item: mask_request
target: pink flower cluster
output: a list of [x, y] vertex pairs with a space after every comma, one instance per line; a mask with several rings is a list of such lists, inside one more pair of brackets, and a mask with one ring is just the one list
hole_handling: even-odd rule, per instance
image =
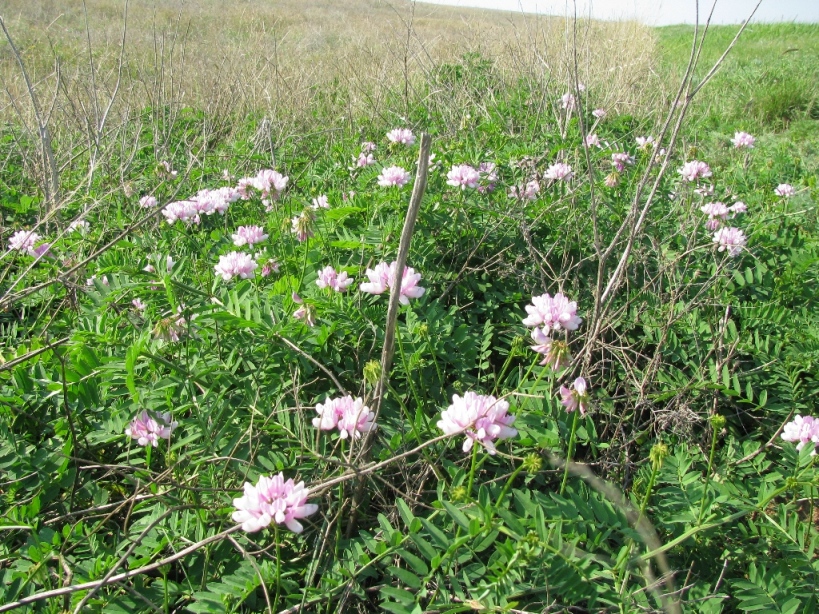
[[589, 397], [587, 389], [587, 384], [584, 378], [578, 376], [573, 383], [571, 389], [565, 386], [560, 387], [561, 402], [569, 413], [579, 410], [581, 415], [585, 415]]
[[329, 430], [338, 429], [341, 439], [354, 438], [360, 438], [362, 434], [375, 429], [374, 416], [360, 397], [354, 398], [349, 395], [333, 399], [328, 398], [324, 404], [317, 404], [316, 409], [318, 416], [312, 420], [313, 426], [321, 430]]
[[708, 215], [708, 220], [706, 223], [707, 230], [714, 231], [721, 227], [722, 222], [726, 220], [730, 209], [722, 202], [710, 202], [699, 208], [704, 213]]
[[546, 172], [544, 174], [544, 179], [556, 181], [567, 181], [571, 179], [572, 175], [572, 169], [570, 165], [563, 163], [555, 163], [547, 168]]
[[470, 391], [465, 393], [463, 397], [453, 394], [452, 403], [442, 414], [437, 426], [447, 435], [455, 435], [463, 433], [467, 436], [462, 447], [464, 452], [470, 451], [476, 441], [485, 446], [490, 454], [496, 454], [494, 440], [510, 438], [517, 435], [517, 430], [511, 426], [515, 420], [515, 416], [507, 414], [510, 405], [504, 400], [498, 399], [490, 395], [480, 395]]
[[264, 200], [277, 200], [286, 187], [289, 180], [289, 178], [276, 171], [269, 169], [260, 170], [256, 176], [243, 178], [238, 181], [236, 189], [243, 200], [247, 200], [251, 198], [252, 194], [251, 189], [260, 192], [260, 197]]
[[298, 241], [302, 242], [313, 236], [312, 224], [313, 220], [313, 215], [308, 211], [304, 211], [298, 216], [294, 216], [291, 220], [291, 232], [296, 235]]
[[735, 148], [754, 148], [755, 138], [748, 133], [739, 131], [741, 132], [736, 132], [734, 137], [731, 141]]
[[649, 149], [654, 149], [657, 147], [657, 143], [652, 135], [647, 137], [637, 137], [635, 139], [639, 149], [646, 151]]
[[481, 193], [488, 193], [494, 191], [498, 177], [495, 163], [491, 162], [483, 162], [479, 164], [478, 171], [480, 178], [480, 183], [477, 189]]
[[233, 251], [220, 257], [219, 262], [214, 268], [216, 275], [221, 277], [225, 281], [229, 281], [235, 276], [245, 279], [255, 276], [255, 269], [259, 266], [249, 254]]
[[271, 477], [261, 476], [255, 486], [247, 482], [244, 485], [244, 496], [233, 499], [233, 506], [237, 509], [232, 514], [232, 519], [240, 524], [245, 532], [255, 532], [270, 525], [271, 523], [282, 524], [295, 533], [301, 533], [304, 527], [297, 521], [318, 511], [318, 505], [306, 503], [310, 493], [305, 487], [303, 481], [295, 484], [292, 478], [285, 481], [283, 473]]
[[601, 147], [601, 142], [596, 132], [591, 134], [587, 134], [584, 140], [585, 146], [590, 147], [595, 146], [599, 148]]
[[562, 95], [560, 104], [561, 108], [569, 112], [575, 109], [576, 105], [576, 99], [574, 95], [570, 93], [566, 93]]
[[328, 265], [319, 272], [316, 282], [317, 286], [322, 289], [329, 288], [337, 292], [345, 292], [350, 285], [355, 281], [349, 277], [346, 271], [339, 273], [331, 266]]
[[622, 173], [625, 169], [626, 164], [631, 165], [634, 163], [634, 158], [625, 152], [616, 152], [611, 155], [611, 159], [612, 165], [618, 172]]
[[47, 253], [51, 246], [49, 243], [43, 243], [38, 246], [36, 245], [41, 238], [39, 234], [32, 231], [21, 230], [14, 233], [8, 240], [8, 246], [10, 251], [19, 251], [24, 252], [33, 257], [38, 258]]
[[179, 220], [189, 223], [199, 224], [203, 215], [211, 215], [217, 212], [224, 215], [230, 204], [238, 200], [240, 193], [237, 189], [229, 187], [223, 187], [212, 190], [205, 189], [201, 190], [194, 196], [186, 200], [169, 203], [162, 211], [168, 223], [172, 224]]
[[402, 144], [409, 146], [414, 145], [416, 138], [410, 129], [404, 128], [396, 128], [387, 133], [387, 138], [390, 142]]
[[139, 199], [139, 206], [143, 208], [152, 208], [157, 206], [158, 202], [154, 196], [150, 195], [146, 195]]
[[312, 199], [312, 203], [311, 207], [313, 210], [324, 209], [329, 209], [329, 203], [327, 195], [322, 194], [317, 197]]
[[[389, 266], [386, 262], [381, 262], [373, 269], [367, 269], [366, 274], [370, 281], [360, 285], [359, 289], [363, 292], [373, 294], [381, 294], [392, 288], [395, 282], [397, 262], [393, 261]], [[416, 272], [412, 267], [405, 266], [402, 275], [399, 303], [408, 306], [410, 298], [419, 298], [424, 295], [426, 289], [417, 285], [421, 278], [421, 274]]]
[[806, 444], [811, 443], [814, 445], [814, 449], [810, 455], [816, 455], [815, 445], [819, 445], [819, 420], [810, 416], [802, 416], [797, 414], [792, 421], [785, 425], [781, 434], [781, 438], [785, 441], [790, 442], [797, 443], [796, 449], [801, 450]]
[[538, 180], [533, 180], [528, 182], [525, 186], [512, 186], [509, 191], [509, 198], [513, 198], [532, 201], [536, 200], [540, 191], [540, 186]]
[[724, 227], [715, 232], [713, 238], [713, 242], [719, 245], [718, 252], [728, 251], [729, 256], [733, 257], [739, 255], [747, 242], [747, 238], [739, 228], [733, 227]]
[[568, 343], [564, 341], [550, 338], [552, 331], [564, 330], [569, 331], [576, 330], [583, 321], [577, 314], [577, 305], [575, 301], [570, 301], [562, 293], [558, 293], [553, 297], [547, 293], [532, 298], [532, 304], [525, 307], [528, 315], [523, 321], [524, 325], [534, 327], [530, 335], [536, 344], [529, 347], [545, 357], [540, 364], [544, 366], [549, 365], [555, 371], [559, 370], [567, 365], [571, 358]]
[[130, 424], [125, 430], [125, 434], [130, 437], [137, 440], [138, 444], [144, 446], [151, 445], [157, 448], [159, 439], [169, 440], [172, 432], [178, 425], [178, 421], [173, 421], [170, 412], [151, 414], [147, 411], [142, 411], [138, 416], [134, 418]]
[[480, 179], [479, 171], [467, 164], [461, 164], [459, 165], [454, 165], [447, 175], [447, 184], [456, 187], [473, 189], [478, 187], [478, 183]]
[[269, 238], [269, 235], [265, 234], [263, 228], [259, 226], [251, 225], [249, 226], [240, 226], [232, 236], [233, 242], [235, 246], [241, 247], [246, 245], [251, 246], [257, 243], [264, 241]]
[[793, 186], [789, 184], [780, 184], [774, 189], [775, 194], [782, 197], [789, 198], [795, 195], [795, 190]]
[[381, 173], [378, 177], [378, 184], [382, 187], [401, 187], [408, 183], [410, 177], [410, 173], [401, 167], [397, 166], [392, 166], [383, 169]]
[[678, 171], [682, 175], [682, 179], [687, 182], [693, 182], [703, 178], [712, 177], [712, 172], [707, 163], [695, 160], [685, 163], [683, 167]]

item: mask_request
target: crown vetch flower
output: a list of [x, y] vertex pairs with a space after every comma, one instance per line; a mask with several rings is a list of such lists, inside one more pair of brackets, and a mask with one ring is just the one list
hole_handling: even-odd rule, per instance
[[[304, 321], [304, 323], [311, 327], [315, 326], [315, 310], [313, 306], [308, 304], [303, 304], [293, 313], [293, 317]], [[298, 301], [302, 303], [304, 301]]]
[[10, 250], [31, 252], [36, 244], [40, 239], [40, 235], [32, 231], [21, 230], [14, 233], [8, 240], [8, 245]]
[[312, 209], [317, 210], [321, 208], [328, 209], [329, 207], [328, 197], [322, 194], [317, 197], [312, 199]]
[[338, 428], [341, 439], [354, 438], [360, 438], [364, 433], [375, 429], [374, 416], [360, 397], [354, 398], [349, 395], [333, 399], [328, 398], [324, 404], [317, 404], [316, 409], [318, 416], [312, 420], [313, 426], [321, 430], [332, 430]]
[[607, 114], [607, 110], [600, 108], [592, 110], [592, 114], [595, 118], [600, 119], [604, 118]]
[[245, 279], [255, 276], [255, 269], [259, 266], [251, 256], [245, 253], [233, 251], [225, 255], [220, 256], [219, 262], [214, 268], [216, 275], [221, 276], [224, 281], [229, 281], [235, 276]]
[[509, 407], [508, 401], [498, 399], [490, 395], [479, 395], [469, 390], [463, 397], [453, 394], [452, 403], [441, 415], [441, 419], [437, 422], [437, 426], [447, 435], [466, 434], [466, 439], [463, 445], [463, 451], [468, 452], [476, 441], [485, 446], [490, 454], [495, 454], [496, 449], [493, 441], [517, 436], [517, 430], [511, 426], [515, 420], [515, 416], [507, 414]]
[[584, 378], [578, 377], [573, 383], [571, 389], [564, 386], [560, 387], [561, 402], [569, 413], [579, 409], [581, 416], [585, 415], [589, 396], [587, 389], [587, 384]]
[[649, 136], [645, 137], [637, 137], [635, 139], [639, 149], [643, 150], [647, 150], [650, 148], [656, 148], [657, 144], [653, 136]]
[[328, 287], [337, 292], [345, 292], [354, 281], [345, 271], [338, 273], [333, 267], [328, 265], [319, 272], [316, 282], [319, 288], [323, 289]]
[[747, 212], [747, 206], [744, 202], [738, 201], [728, 208], [731, 213], [733, 218], [736, 214], [745, 213]]
[[172, 432], [178, 425], [178, 421], [173, 421], [170, 412], [151, 414], [147, 411], [143, 410], [138, 416], [134, 418], [130, 424], [125, 430], [125, 434], [130, 437], [137, 440], [138, 444], [144, 446], [151, 445], [157, 448], [159, 439], [164, 439], [169, 440]]
[[563, 163], [556, 163], [548, 167], [543, 178], [556, 181], [568, 181], [572, 176], [572, 169], [570, 165]]
[[285, 481], [283, 472], [270, 477], [261, 476], [255, 486], [248, 482], [244, 483], [244, 496], [232, 500], [236, 511], [232, 513], [232, 519], [242, 525], [242, 529], [247, 532], [255, 532], [270, 525], [271, 523], [282, 524], [295, 533], [301, 533], [304, 527], [297, 521], [316, 512], [319, 507], [315, 504], [308, 504], [307, 500], [311, 492], [305, 488], [303, 481], [296, 484], [292, 478]]
[[795, 190], [793, 186], [789, 184], [779, 184], [774, 190], [776, 195], [781, 196], [787, 198], [791, 197], [795, 194]]
[[[359, 289], [363, 292], [373, 294], [381, 294], [394, 285], [396, 276], [397, 262], [393, 261], [389, 266], [384, 262], [380, 263], [373, 269], [367, 269], [366, 274], [370, 281], [360, 284]], [[416, 272], [412, 267], [405, 266], [402, 275], [401, 287], [399, 301], [403, 305], [409, 305], [409, 298], [419, 298], [424, 295], [426, 289], [417, 285], [421, 278], [421, 274]]]
[[536, 345], [529, 346], [534, 351], [544, 356], [543, 360], [539, 364], [542, 366], [548, 366], [554, 371], [559, 371], [568, 365], [571, 360], [571, 355], [568, 343], [559, 339], [553, 339], [539, 328], [534, 328], [531, 332], [531, 336]]
[[708, 220], [706, 223], [706, 229], [710, 231], [715, 231], [722, 225], [722, 221], [726, 220], [730, 209], [723, 202], [710, 202], [700, 207], [702, 212], [708, 215]]
[[713, 237], [713, 241], [719, 245], [718, 250], [721, 252], [727, 250], [729, 255], [733, 257], [739, 255], [747, 242], [747, 238], [741, 230], [735, 227], [724, 227], [716, 231]]
[[188, 223], [200, 224], [199, 203], [191, 200], [185, 200], [183, 201], [176, 201], [168, 204], [162, 209], [162, 213], [165, 217], [168, 224], [173, 224], [179, 220]]
[[477, 187], [480, 177], [479, 172], [471, 166], [466, 164], [454, 165], [447, 175], [447, 184], [456, 187], [473, 189]]
[[259, 243], [269, 238], [269, 235], [265, 234], [262, 227], [254, 225], [248, 226], [240, 226], [232, 236], [233, 244], [240, 247], [246, 245], [251, 246], [257, 243]]
[[576, 106], [576, 100], [574, 95], [570, 93], [566, 93], [562, 95], [560, 104], [561, 108], [571, 112]]
[[527, 305], [525, 309], [529, 315], [523, 321], [525, 326], [542, 326], [545, 332], [564, 329], [571, 331], [576, 330], [582, 322], [581, 318], [577, 316], [577, 302], [569, 301], [567, 297], [561, 293], [556, 293], [554, 297], [546, 293], [542, 295], [533, 297], [531, 305]]
[[477, 169], [480, 177], [480, 184], [477, 189], [481, 193], [487, 193], [493, 191], [498, 177], [495, 163], [491, 162], [482, 162]]
[[741, 132], [736, 132], [734, 137], [731, 141], [735, 148], [754, 148], [755, 138], [747, 132], [743, 132], [739, 131]]
[[372, 153], [361, 152], [357, 157], [352, 157], [355, 161], [356, 168], [363, 168], [375, 164], [375, 159]]
[[634, 163], [634, 158], [625, 152], [616, 152], [611, 155], [612, 165], [618, 172], [622, 173], [625, 169], [626, 164], [630, 165]]
[[398, 166], [392, 166], [383, 169], [381, 173], [378, 177], [378, 184], [382, 187], [401, 187], [408, 183], [410, 177], [410, 173], [404, 169]]
[[370, 141], [366, 141], [362, 143], [361, 148], [363, 153], [370, 153], [376, 150], [377, 147], [375, 143]]
[[29, 255], [30, 255], [36, 259], [40, 259], [44, 256], [49, 254], [52, 246], [52, 243], [44, 242], [28, 250]]
[[586, 146], [588, 147], [595, 146], [600, 147], [601, 145], [600, 139], [596, 133], [587, 134], [584, 140]]
[[528, 200], [532, 201], [537, 199], [538, 194], [540, 190], [540, 186], [538, 180], [533, 180], [528, 182], [525, 186], [515, 186], [511, 187], [508, 194], [510, 198], [518, 198], [522, 200]]
[[[819, 444], [819, 421], [811, 416], [802, 416], [797, 414], [792, 421], [785, 425], [781, 434], [781, 438], [785, 441], [797, 443], [796, 449], [801, 450], [807, 443]], [[812, 455], [816, 455], [815, 446]]]
[[77, 232], [84, 236], [90, 229], [90, 225], [88, 221], [79, 219], [72, 222], [68, 227], [66, 232]]
[[684, 163], [686, 164], [678, 171], [682, 176], [683, 181], [693, 182], [703, 178], [711, 177], [712, 173], [710, 168], [707, 163], [695, 160]]
[[410, 146], [415, 143], [416, 139], [411, 130], [406, 128], [396, 128], [387, 133], [387, 139], [393, 143], [398, 143]]
[[308, 211], [304, 211], [298, 216], [294, 216], [291, 220], [291, 232], [296, 235], [298, 241], [302, 242], [313, 236], [312, 226], [313, 218], [312, 214]]
[[139, 202], [139, 206], [143, 208], [152, 208], [157, 206], [158, 202], [154, 196], [150, 195], [147, 195], [140, 198]]

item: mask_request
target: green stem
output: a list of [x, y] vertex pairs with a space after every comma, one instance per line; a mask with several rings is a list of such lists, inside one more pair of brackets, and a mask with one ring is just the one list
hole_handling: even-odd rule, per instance
[[697, 525], [701, 524], [705, 508], [707, 497], [707, 491], [709, 486], [716, 446], [718, 431], [714, 428], [712, 428], [712, 439], [708, 465], [701, 503], [697, 521]]
[[272, 609], [276, 612], [280, 595], [281, 563], [281, 559], [280, 544], [278, 524], [274, 523], [274, 536], [276, 551], [276, 591]]
[[467, 493], [470, 498], [472, 495], [472, 490], [474, 481], [474, 477], [477, 463], [477, 455], [479, 444], [473, 441], [472, 452], [471, 467], [469, 477]]
[[524, 467], [523, 462], [511, 475], [504, 486], [497, 500], [495, 507], [497, 509], [499, 509], [505, 497], [510, 489], [512, 484]]
[[568, 477], [569, 469], [573, 456], [576, 432], [579, 410], [575, 410], [573, 413], [573, 417], [567, 455], [562, 482], [559, 493], [562, 497], [564, 493]]
[[651, 493], [653, 489], [660, 466], [660, 463], [652, 463], [652, 471], [646, 492], [645, 493], [644, 497], [639, 509], [641, 518], [644, 515]]

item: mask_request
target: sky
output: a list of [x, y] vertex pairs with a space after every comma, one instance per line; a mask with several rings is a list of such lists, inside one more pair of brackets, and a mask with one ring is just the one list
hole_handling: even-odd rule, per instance
[[[656, 26], [695, 22], [695, 0], [576, 0], [577, 15], [601, 19], [635, 19], [647, 25]], [[575, 0], [418, 0], [435, 4], [505, 10], [558, 15], [574, 14]], [[787, 21], [819, 23], [819, 0], [763, 0], [754, 17], [756, 22], [772, 22]], [[714, 24], [739, 24], [753, 11], [757, 0], [718, 0], [712, 20]], [[700, 0], [700, 22], [704, 21], [712, 5], [712, 0]]]

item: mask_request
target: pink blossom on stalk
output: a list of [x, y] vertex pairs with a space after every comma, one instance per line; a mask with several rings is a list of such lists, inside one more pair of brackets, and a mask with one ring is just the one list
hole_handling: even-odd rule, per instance
[[74, 221], [68, 226], [67, 231], [70, 232], [77, 232], [84, 236], [90, 229], [90, 224], [85, 220], [80, 219]]
[[491, 192], [495, 189], [495, 183], [498, 178], [495, 162], [482, 162], [477, 169], [480, 177], [481, 182], [477, 189], [481, 194]]
[[378, 178], [378, 184], [382, 187], [402, 187], [409, 181], [410, 173], [398, 166], [393, 166], [383, 169]]
[[604, 180], [604, 185], [607, 187], [612, 188], [616, 187], [619, 183], [620, 179], [620, 174], [616, 171], [612, 171]]
[[718, 251], [721, 252], [727, 250], [729, 255], [733, 257], [741, 253], [742, 249], [747, 244], [747, 239], [743, 232], [739, 229], [734, 227], [725, 227], [716, 231], [713, 237], [713, 242], [719, 244]]
[[[360, 291], [372, 294], [381, 294], [394, 285], [396, 276], [397, 262], [395, 261], [388, 265], [384, 262], [379, 263], [374, 269], [367, 269], [366, 274], [370, 281], [363, 283], [359, 286]], [[421, 278], [421, 274], [416, 272], [412, 267], [405, 266], [403, 270], [399, 300], [402, 305], [409, 305], [409, 298], [419, 298], [424, 295], [426, 289], [417, 285]]]
[[568, 344], [564, 341], [557, 339], [553, 339], [547, 335], [544, 331], [537, 327], [532, 330], [531, 336], [536, 345], [529, 346], [531, 349], [545, 357], [539, 364], [542, 366], [549, 366], [554, 371], [558, 371], [567, 366], [571, 360], [571, 355]]
[[280, 271], [279, 270], [280, 265], [275, 261], [269, 261], [263, 265], [260, 273], [262, 277], [268, 277], [271, 273]]
[[791, 197], [796, 194], [794, 187], [789, 184], [779, 184], [774, 191], [776, 195], [787, 198]]
[[556, 163], [548, 167], [543, 178], [555, 181], [567, 181], [571, 179], [572, 175], [572, 168], [568, 164], [562, 163]]
[[298, 216], [294, 216], [291, 220], [291, 232], [296, 235], [298, 241], [302, 242], [313, 236], [312, 226], [313, 218], [309, 212], [305, 211]]
[[747, 205], [740, 201], [738, 201], [728, 208], [731, 212], [733, 218], [737, 214], [743, 213], [747, 213]]
[[322, 194], [317, 197], [312, 199], [312, 209], [317, 210], [321, 208], [328, 209], [329, 207], [328, 197]]
[[638, 148], [644, 151], [648, 150], [650, 148], [657, 148], [657, 143], [652, 135], [647, 137], [636, 137], [636, 141]]
[[45, 242], [35, 247], [30, 249], [28, 253], [37, 260], [49, 254], [52, 244], [47, 242]]
[[485, 446], [490, 455], [496, 453], [494, 440], [510, 438], [517, 435], [517, 430], [511, 426], [515, 420], [515, 416], [507, 414], [509, 407], [508, 402], [490, 395], [479, 395], [470, 391], [461, 396], [453, 394], [452, 403], [447, 409], [443, 411], [437, 425], [446, 435], [455, 435], [463, 433], [467, 436], [462, 448], [464, 452], [470, 451], [475, 441]]
[[706, 229], [710, 231], [717, 230], [722, 225], [722, 221], [726, 220], [730, 209], [723, 202], [712, 202], [704, 205], [700, 208], [702, 212], [708, 215], [708, 220], [706, 223]]
[[413, 145], [415, 143], [416, 139], [411, 130], [406, 128], [396, 128], [387, 133], [387, 138], [390, 142], [403, 144], [409, 146]]
[[139, 206], [143, 208], [152, 208], [157, 206], [158, 202], [154, 196], [150, 195], [147, 195], [140, 198], [139, 202]]
[[712, 172], [707, 163], [695, 160], [684, 163], [685, 164], [679, 171], [684, 181], [693, 182], [703, 178], [712, 177]]
[[595, 118], [600, 119], [604, 118], [607, 114], [607, 110], [600, 108], [592, 110], [592, 114]]
[[577, 303], [569, 300], [561, 293], [556, 293], [554, 297], [547, 293], [532, 298], [532, 304], [524, 307], [529, 315], [523, 320], [524, 325], [537, 327], [542, 325], [544, 332], [564, 329], [570, 331], [576, 330], [582, 322], [581, 318], [577, 316]]
[[319, 272], [316, 283], [320, 289], [330, 288], [337, 292], [345, 292], [354, 281], [353, 279], [348, 277], [346, 271], [339, 273], [331, 266], [327, 266]]
[[245, 253], [233, 251], [225, 255], [220, 256], [219, 262], [214, 268], [216, 275], [221, 277], [225, 281], [229, 281], [235, 276], [245, 279], [255, 276], [254, 272], [258, 265], [251, 256]]
[[41, 239], [40, 235], [32, 231], [21, 230], [16, 232], [9, 238], [8, 243], [9, 249], [13, 251], [24, 251], [30, 254], [36, 243]]
[[561, 402], [569, 413], [579, 409], [581, 416], [585, 415], [588, 401], [587, 383], [584, 378], [578, 377], [574, 382], [571, 389], [564, 386], [560, 387]]
[[360, 397], [354, 398], [349, 395], [333, 399], [328, 398], [324, 404], [317, 404], [316, 409], [318, 416], [312, 420], [313, 426], [321, 430], [329, 430], [338, 429], [342, 440], [351, 437], [355, 439], [360, 438], [362, 434], [375, 429], [374, 416]]
[[811, 416], [802, 416], [797, 414], [792, 421], [785, 425], [781, 434], [781, 438], [785, 441], [792, 442], [797, 442], [796, 450], [801, 450], [807, 443], [814, 443], [814, 449], [810, 455], [816, 455], [816, 451], [815, 447], [819, 442], [819, 421]]
[[304, 527], [297, 521], [316, 512], [319, 507], [315, 504], [308, 504], [307, 500], [311, 492], [305, 488], [303, 481], [296, 484], [292, 478], [285, 481], [283, 472], [271, 477], [261, 476], [255, 486], [245, 481], [243, 497], [233, 499], [233, 506], [237, 509], [232, 514], [232, 519], [241, 525], [245, 532], [255, 532], [270, 525], [271, 523], [282, 524], [295, 533], [301, 533]]
[[315, 326], [315, 311], [312, 305], [307, 304], [303, 304], [293, 313], [293, 317], [304, 321], [304, 323], [311, 327]]
[[143, 311], [147, 308], [146, 304], [142, 302], [140, 298], [136, 298], [132, 300], [132, 304], [134, 308], [140, 311]]
[[456, 187], [473, 189], [477, 187], [480, 176], [479, 172], [471, 166], [466, 164], [454, 165], [447, 175], [447, 184]]
[[585, 136], [584, 142], [587, 147], [595, 146], [600, 148], [601, 144], [600, 139], [596, 133], [592, 133], [594, 134], [589, 134]]
[[509, 189], [509, 197], [532, 201], [537, 199], [540, 188], [539, 182], [536, 179], [528, 182], [525, 186], [514, 186]]
[[251, 225], [249, 226], [240, 226], [234, 234], [232, 234], [233, 244], [239, 247], [246, 245], [250, 246], [268, 239], [269, 235], [265, 234], [263, 228], [259, 226]]
[[176, 201], [168, 204], [162, 209], [162, 213], [165, 217], [168, 224], [173, 224], [179, 220], [188, 223], [192, 223], [199, 224], [200, 222], [198, 203], [188, 200], [183, 201]]
[[616, 152], [611, 155], [611, 159], [613, 167], [619, 172], [622, 173], [625, 169], [626, 164], [630, 165], [634, 163], [634, 158], [625, 152]]
[[357, 158], [353, 157], [356, 162], [356, 168], [363, 168], [375, 164], [375, 159], [372, 153], [361, 152]]
[[741, 132], [735, 132], [735, 136], [731, 141], [735, 148], [754, 148], [755, 138], [748, 133], [739, 131]]
[[570, 111], [574, 110], [576, 106], [576, 100], [574, 95], [570, 93], [565, 93], [561, 98], [560, 106], [563, 109]]
[[363, 153], [370, 153], [376, 150], [377, 148], [376, 144], [370, 141], [366, 141], [362, 143], [361, 148]]
[[159, 439], [164, 439], [169, 440], [172, 432], [178, 425], [178, 422], [172, 420], [170, 412], [151, 414], [147, 411], [143, 410], [138, 416], [134, 418], [130, 424], [125, 430], [125, 434], [130, 437], [137, 440], [138, 444], [144, 446], [151, 445], [157, 448]]

